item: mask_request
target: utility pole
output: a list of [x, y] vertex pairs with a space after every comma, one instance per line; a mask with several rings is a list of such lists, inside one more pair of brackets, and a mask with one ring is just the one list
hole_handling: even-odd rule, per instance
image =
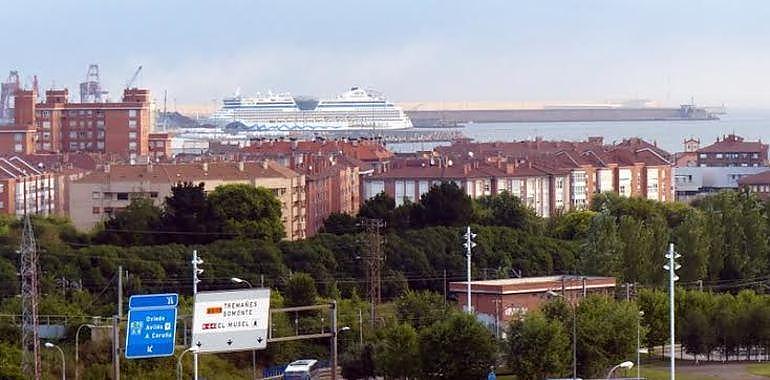
[[118, 295], [118, 310], [117, 314], [119, 318], [122, 318], [122, 314], [123, 306], [122, 308], [123, 296], [123, 284], [122, 286], [123, 278], [123, 268], [122, 266], [118, 266], [118, 287], [117, 291]]
[[120, 332], [119, 328], [120, 324], [120, 318], [116, 314], [113, 318], [113, 324], [112, 328], [113, 334], [113, 380], [120, 380]]
[[665, 256], [668, 260], [668, 264], [664, 265], [664, 269], [669, 272], [669, 284], [670, 334], [670, 379], [675, 380], [675, 285], [675, 281], [679, 280], [675, 272], [675, 271], [682, 267], [674, 260], [682, 256], [674, 252], [674, 245], [672, 242], [669, 246], [669, 251]]
[[380, 219], [364, 219], [363, 223], [368, 236], [367, 239], [369, 251], [366, 256], [368, 288], [368, 294], [371, 304], [371, 323], [373, 327], [377, 317], [376, 307], [381, 301], [381, 269], [385, 259], [382, 250], [382, 240], [380, 230], [385, 227], [385, 222]]
[[464, 245], [466, 249], [466, 255], [467, 277], [467, 309], [468, 313], [473, 313], [473, 310], [471, 300], [471, 260], [472, 248], [476, 246], [476, 243], [471, 240], [477, 236], [471, 232], [470, 226], [468, 226], [466, 232], [464, 236], [466, 241], [465, 241]]
[[[197, 286], [200, 281], [198, 277], [199, 274], [203, 273], [204, 270], [197, 267], [204, 262], [197, 255], [197, 250], [193, 250], [192, 257], [193, 278], [192, 276], [193, 284], [193, 298], [195, 299], [197, 292]], [[198, 380], [198, 353], [193, 351], [193, 362], [194, 380]]]
[[39, 337], [38, 312], [38, 305], [39, 289], [37, 268], [38, 264], [37, 248], [34, 234], [29, 214], [24, 215], [24, 228], [22, 234], [22, 240], [19, 252], [20, 258], [21, 291], [22, 305], [22, 361], [21, 365], [22, 373], [36, 380], [40, 380], [42, 372], [41, 367]]

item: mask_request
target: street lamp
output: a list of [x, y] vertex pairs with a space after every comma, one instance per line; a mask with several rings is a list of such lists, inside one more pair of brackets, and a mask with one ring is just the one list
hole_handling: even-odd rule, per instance
[[56, 348], [59, 352], [61, 354], [62, 364], [61, 373], [62, 371], [62, 380], [66, 380], [66, 368], [65, 357], [62, 349], [58, 346], [50, 342], [47, 342], [43, 345], [47, 348]]
[[75, 380], [79, 380], [79, 370], [78, 366], [79, 358], [79, 333], [83, 327], [87, 327], [92, 329], [99, 328], [110, 328], [113, 326], [102, 326], [91, 324], [82, 324], [76, 329], [75, 340]]
[[615, 370], [619, 368], [629, 369], [633, 367], [634, 363], [630, 361], [625, 361], [615, 366], [610, 370], [608, 374], [607, 379], [611, 379]]
[[641, 351], [640, 342], [640, 328], [641, 320], [644, 315], [644, 311], [639, 311], [638, 315], [637, 324], [637, 350], [636, 354], [637, 356], [636, 361], [637, 375], [637, 379], [641, 379], [640, 372], [640, 355]]
[[182, 378], [182, 373], [181, 362], [183, 357], [185, 353], [190, 352], [197, 353], [198, 349], [198, 347], [196, 346], [192, 346], [192, 347], [185, 349], [180, 355], [177, 361], [177, 380], [181, 380]]
[[250, 288], [252, 288], [253, 287], [251, 283], [247, 280], [236, 277], [233, 277], [229, 280], [231, 280], [231, 282], [238, 284], [244, 284], [244, 283]]
[[577, 312], [576, 306], [572, 303], [562, 294], [557, 293], [551, 290], [547, 290], [546, 294], [551, 297], [560, 297], [571, 306], [573, 314], [573, 320], [572, 333], [573, 337], [572, 348], [573, 359], [572, 364], [573, 379], [577, 379], [576, 362], [576, 345], [577, 339], [576, 330], [577, 320], [576, 322]]
[[[250, 289], [253, 288], [252, 284], [247, 280], [236, 277], [231, 277], [230, 281], [236, 284], [246, 284]], [[255, 379], [257, 378], [256, 361], [256, 350], [252, 350], [252, 372], [253, 376], [251, 376]]]

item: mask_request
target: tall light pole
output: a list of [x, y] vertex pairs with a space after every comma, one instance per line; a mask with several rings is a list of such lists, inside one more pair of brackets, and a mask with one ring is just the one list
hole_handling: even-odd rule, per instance
[[640, 354], [641, 350], [640, 343], [640, 330], [641, 320], [644, 315], [644, 311], [639, 311], [638, 315], [637, 324], [637, 344], [636, 357], [637, 379], [641, 379], [640, 370]]
[[576, 357], [577, 349], [576, 351], [577, 333], [576, 329], [577, 323], [577, 306], [568, 300], [567, 297], [562, 294], [557, 293], [551, 290], [547, 291], [547, 295], [553, 297], [561, 297], [565, 302], [571, 306], [573, 315], [572, 332], [572, 378], [577, 379], [576, 363], [577, 361]]
[[193, 352], [194, 356], [197, 352], [199, 347], [193, 346], [192, 347], [185, 349], [180, 355], [177, 360], [177, 380], [181, 380], [182, 379], [182, 375], [181, 362], [183, 357], [185, 353], [189, 352]]
[[467, 309], [468, 313], [473, 313], [471, 302], [471, 260], [472, 248], [476, 246], [476, 243], [471, 240], [477, 236], [471, 232], [470, 226], [468, 226], [465, 235], [464, 233], [465, 241], [464, 245], [466, 249], [467, 280]]
[[79, 380], [79, 370], [78, 366], [79, 358], [79, 333], [83, 327], [87, 327], [92, 329], [99, 328], [109, 328], [112, 326], [102, 326], [91, 324], [82, 324], [76, 329], [75, 340], [75, 380]]
[[613, 375], [614, 371], [615, 371], [619, 368], [629, 369], [633, 367], [634, 363], [630, 361], [625, 361], [615, 366], [610, 370], [608, 374], [607, 379], [611, 379]]
[[[256, 350], [252, 350], [252, 376], [255, 380], [257, 378], [256, 361]], [[249, 288], [253, 288], [252, 284], [247, 280], [236, 277], [231, 277], [230, 281], [236, 284], [246, 284]]]
[[47, 342], [43, 345], [47, 348], [54, 348], [58, 350], [61, 356], [62, 364], [61, 370], [62, 374], [62, 380], [66, 380], [66, 363], [64, 354], [62, 349], [58, 346], [50, 342]]
[[[193, 269], [193, 298], [195, 298], [197, 291], [197, 286], [200, 281], [198, 275], [204, 272], [204, 270], [197, 267], [202, 264], [203, 264], [203, 260], [197, 256], [197, 250], [193, 250], [192, 259], [191, 261]], [[191, 350], [193, 353], [193, 376], [194, 380], [198, 380], [198, 359], [197, 350]]]
[[674, 285], [678, 278], [675, 271], [682, 267], [674, 260], [682, 256], [674, 252], [674, 245], [672, 242], [669, 246], [669, 251], [664, 257], [668, 259], [668, 264], [664, 265], [664, 269], [669, 272], [669, 283], [670, 333], [670, 379], [675, 380], [675, 287]]

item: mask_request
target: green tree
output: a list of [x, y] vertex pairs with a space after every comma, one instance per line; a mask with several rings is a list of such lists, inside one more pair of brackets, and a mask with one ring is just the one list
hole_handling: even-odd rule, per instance
[[568, 371], [571, 355], [570, 339], [562, 324], [555, 320], [549, 320], [539, 313], [528, 314], [523, 320], [516, 319], [511, 323], [506, 343], [507, 352], [505, 353], [508, 365], [519, 379], [538, 379], [559, 376]]
[[579, 303], [577, 320], [578, 344], [577, 350], [578, 362], [578, 374], [584, 377], [594, 377], [604, 373], [607, 368], [632, 356], [636, 348], [636, 332], [638, 317], [638, 310], [634, 304], [624, 301], [618, 302], [604, 296], [590, 296]]
[[21, 349], [18, 347], [18, 344], [11, 345], [11, 342], [4, 342], [0, 341], [0, 378], [11, 380], [20, 380], [28, 378], [22, 372], [20, 366], [22, 355]]
[[360, 229], [357, 218], [345, 213], [331, 213], [324, 221], [321, 232], [340, 235], [341, 234], [349, 234], [358, 232]]
[[281, 203], [269, 190], [262, 187], [256, 187], [246, 184], [220, 185], [208, 195], [208, 201], [216, 218], [222, 223], [222, 232], [239, 236], [267, 240], [278, 241], [285, 236], [284, 228], [281, 218]]
[[453, 313], [447, 318], [420, 331], [420, 354], [423, 377], [427, 379], [479, 379], [489, 371], [490, 366], [494, 364], [497, 353], [496, 343], [489, 330], [480, 323], [474, 316], [463, 313]]
[[97, 232], [96, 241], [103, 244], [127, 245], [149, 245], [161, 240], [153, 232], [158, 231], [161, 227], [161, 210], [153, 204], [153, 200], [142, 198], [136, 198], [131, 200], [130, 204], [124, 209], [110, 215], [109, 219], [104, 224], [104, 229]]
[[343, 353], [340, 358], [340, 364], [343, 377], [347, 379], [358, 379], [369, 378], [375, 375], [374, 347], [370, 344], [366, 344], [362, 346], [358, 345], [352, 346], [351, 349]]
[[662, 345], [668, 340], [669, 313], [668, 304], [668, 296], [663, 292], [647, 289], [641, 289], [637, 297], [637, 302], [640, 308], [644, 313], [642, 319], [642, 323], [648, 333], [645, 335], [644, 346], [650, 349]]
[[420, 219], [427, 226], [439, 225], [450, 226], [463, 226], [468, 224], [473, 216], [473, 206], [471, 198], [453, 182], [442, 182], [440, 185], [431, 187], [429, 191], [421, 196], [422, 215]]
[[396, 313], [399, 321], [403, 323], [408, 323], [418, 329], [431, 325], [443, 319], [447, 312], [446, 302], [441, 294], [428, 291], [412, 291], [410, 290], [396, 300]]
[[166, 242], [191, 243], [206, 243], [215, 240], [216, 236], [212, 234], [218, 229], [217, 222], [208, 203], [203, 183], [195, 184], [188, 182], [180, 183], [171, 187], [171, 196], [166, 197], [163, 216], [163, 230], [170, 232], [166, 237]]
[[287, 281], [285, 292], [285, 303], [288, 307], [313, 305], [316, 303], [317, 293], [315, 282], [311, 276], [305, 273], [294, 273]]
[[397, 324], [383, 330], [377, 346], [375, 360], [378, 374], [382, 374], [387, 378], [396, 378], [400, 379], [409, 378], [413, 378], [419, 375], [420, 371], [420, 364], [418, 335], [414, 328], [408, 324]]
[[587, 236], [583, 244], [582, 256], [580, 260], [581, 273], [596, 275], [603, 275], [618, 276], [620, 271], [621, 261], [621, 253], [623, 246], [621, 239], [618, 232], [617, 220], [608, 209], [604, 209], [593, 217]]
[[489, 196], [482, 197], [476, 201], [484, 208], [489, 209], [487, 220], [482, 221], [482, 223], [498, 226], [506, 226], [511, 227], [535, 234], [541, 234], [543, 231], [543, 220], [537, 215], [533, 209], [527, 206], [517, 197], [506, 191], [501, 193]]
[[359, 217], [366, 218], [388, 220], [390, 215], [390, 214], [395, 208], [395, 200], [383, 191], [370, 199], [366, 200], [359, 210]]

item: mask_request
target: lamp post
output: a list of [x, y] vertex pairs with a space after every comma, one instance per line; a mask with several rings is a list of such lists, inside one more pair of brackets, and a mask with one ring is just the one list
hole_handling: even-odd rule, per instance
[[111, 326], [102, 326], [91, 324], [82, 324], [76, 329], [75, 340], [75, 364], [74, 362], [75, 370], [75, 380], [79, 380], [79, 370], [78, 366], [79, 360], [79, 333], [83, 327], [87, 327], [92, 329], [99, 328], [111, 328]]
[[555, 292], [551, 290], [547, 291], [547, 295], [553, 297], [560, 297], [571, 306], [573, 314], [572, 335], [572, 370], [572, 378], [577, 380], [576, 361], [576, 345], [577, 339], [576, 328], [577, 322], [576, 318], [577, 316], [577, 312], [576, 305], [568, 300], [564, 295]]
[[183, 357], [185, 353], [190, 352], [197, 353], [199, 347], [193, 346], [192, 347], [185, 349], [180, 355], [177, 360], [177, 380], [181, 380], [182, 378], [182, 373], [181, 362]]
[[62, 371], [62, 380], [66, 380], [66, 366], [65, 357], [62, 349], [58, 346], [50, 342], [47, 342], [43, 345], [47, 348], [56, 348], [59, 352], [61, 356], [62, 362], [61, 373]]
[[[256, 361], [256, 350], [252, 350], [252, 376], [255, 380], [257, 378]], [[236, 277], [231, 277], [230, 281], [236, 284], [246, 284], [249, 288], [253, 288], [252, 284], [247, 280]]]
[[625, 361], [615, 366], [610, 370], [608, 374], [607, 379], [611, 379], [613, 375], [614, 371], [615, 371], [619, 368], [629, 369], [633, 367], [634, 363], [630, 361]]
[[665, 257], [668, 261], [668, 263], [662, 267], [669, 272], [669, 293], [670, 343], [670, 379], [675, 380], [675, 282], [679, 279], [675, 272], [676, 270], [681, 268], [681, 265], [674, 261], [682, 256], [675, 252], [673, 242], [669, 246], [669, 250]]
[[639, 311], [637, 322], [637, 344], [636, 357], [637, 379], [641, 379], [640, 370], [640, 354], [641, 350], [640, 343], [640, 328], [641, 320], [644, 315], [644, 311]]

